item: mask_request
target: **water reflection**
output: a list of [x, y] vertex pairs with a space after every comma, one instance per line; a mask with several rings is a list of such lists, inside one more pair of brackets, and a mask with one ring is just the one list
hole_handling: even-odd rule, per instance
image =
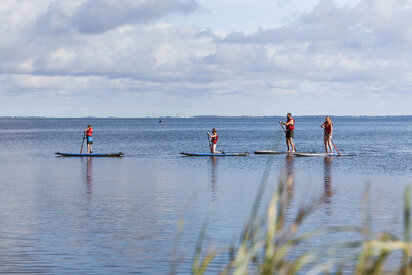
[[333, 194], [332, 189], [332, 171], [333, 157], [331, 156], [329, 157], [325, 157], [324, 160], [324, 190], [325, 202], [327, 203], [331, 203], [331, 198]]
[[92, 198], [93, 188], [92, 190], [93, 184], [93, 169], [92, 158], [90, 157], [87, 158], [86, 178], [86, 185], [87, 189], [86, 194], [87, 192], [87, 198], [88, 202], [90, 202]]
[[285, 189], [286, 187], [287, 204], [289, 204], [292, 200], [294, 195], [295, 189], [294, 185], [295, 183], [294, 164], [294, 156], [292, 155], [288, 155], [285, 157], [286, 163], [285, 167], [286, 173], [286, 184]]
[[213, 156], [209, 159], [211, 159], [211, 188], [210, 186], [211, 194], [211, 201], [214, 202], [216, 201], [217, 187], [217, 166], [218, 158], [215, 156]]

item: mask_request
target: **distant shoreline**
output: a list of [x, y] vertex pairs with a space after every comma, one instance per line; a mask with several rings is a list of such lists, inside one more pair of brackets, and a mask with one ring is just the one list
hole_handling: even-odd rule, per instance
[[[0, 119], [159, 119], [163, 120], [166, 119], [276, 119], [286, 117], [283, 115], [257, 116], [247, 115], [234, 116], [224, 115], [195, 115], [193, 116], [157, 116], [135, 117], [117, 117], [113, 116], [103, 117], [95, 117], [91, 116], [79, 117], [74, 117], [36, 116], [0, 116]], [[412, 115], [331, 115], [331, 117], [338, 118], [392, 118], [397, 117], [412, 118]], [[322, 118], [326, 115], [297, 115], [293, 117], [300, 118]]]

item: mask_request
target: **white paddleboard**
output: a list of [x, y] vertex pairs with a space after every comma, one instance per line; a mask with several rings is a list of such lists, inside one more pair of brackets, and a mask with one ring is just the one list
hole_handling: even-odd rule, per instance
[[267, 150], [264, 150], [262, 151], [255, 151], [254, 154], [294, 154], [295, 152], [278, 151]]
[[254, 154], [284, 154], [293, 155], [299, 153], [310, 153], [308, 152], [293, 152], [279, 151], [267, 150], [263, 150], [261, 151], [255, 151]]
[[302, 157], [320, 157], [337, 156], [335, 157], [344, 156], [357, 156], [354, 154], [340, 154], [340, 155], [336, 153], [330, 154], [332, 153], [295, 153], [294, 155]]

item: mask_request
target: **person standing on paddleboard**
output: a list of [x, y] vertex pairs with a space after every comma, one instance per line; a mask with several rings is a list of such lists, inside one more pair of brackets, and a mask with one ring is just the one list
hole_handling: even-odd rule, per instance
[[210, 132], [207, 133], [210, 138], [210, 145], [209, 143], [210, 148], [210, 152], [214, 154], [217, 153], [223, 153], [220, 151], [216, 151], [216, 147], [219, 136], [217, 135], [217, 131], [214, 127], [212, 130], [212, 134], [208, 133]]
[[286, 123], [282, 122], [278, 122], [281, 124], [286, 126], [286, 140], [287, 148], [288, 148], [287, 152], [296, 152], [295, 147], [293, 142], [295, 125], [295, 121], [292, 117], [292, 114], [290, 113], [287, 114], [287, 119]]
[[[326, 116], [326, 120], [321, 126], [323, 129], [324, 127], [324, 144], [326, 153], [330, 153], [333, 154], [332, 144], [332, 140], [333, 124], [331, 119], [330, 116]], [[329, 147], [329, 151], [328, 149]]]
[[93, 141], [92, 137], [93, 131], [92, 126], [89, 124], [87, 129], [84, 130], [85, 134], [85, 136], [87, 139], [87, 153], [92, 153], [92, 147]]

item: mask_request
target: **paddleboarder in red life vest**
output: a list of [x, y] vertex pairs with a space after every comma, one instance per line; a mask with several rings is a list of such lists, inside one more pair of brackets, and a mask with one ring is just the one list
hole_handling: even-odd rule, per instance
[[87, 153], [92, 153], [92, 147], [93, 141], [92, 137], [93, 131], [92, 126], [89, 124], [87, 129], [84, 130], [86, 138], [87, 138]]
[[295, 147], [293, 142], [295, 125], [295, 121], [292, 117], [291, 113], [288, 113], [287, 115], [287, 119], [286, 123], [282, 122], [278, 122], [281, 124], [286, 126], [286, 140], [287, 148], [288, 148], [287, 152], [296, 152]]
[[332, 144], [332, 140], [333, 124], [331, 119], [330, 116], [326, 116], [326, 120], [325, 121], [321, 126], [323, 129], [324, 127], [324, 144], [326, 153], [330, 153], [333, 154]]
[[207, 133], [210, 138], [211, 138], [210, 141], [211, 144], [209, 144], [210, 148], [210, 152], [214, 154], [217, 153], [222, 153], [222, 151], [216, 151], [216, 145], [219, 137], [215, 128], [212, 129], [212, 134], [208, 133], [210, 132]]

